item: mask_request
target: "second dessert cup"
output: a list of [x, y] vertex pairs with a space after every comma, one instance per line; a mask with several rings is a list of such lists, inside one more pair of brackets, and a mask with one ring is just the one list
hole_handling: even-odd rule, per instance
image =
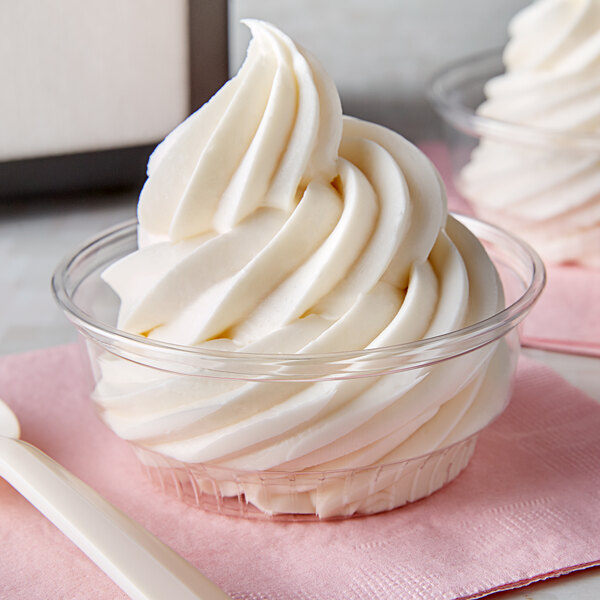
[[[598, 224], [598, 207], [600, 152], [600, 133], [594, 131], [558, 130], [528, 123], [512, 122], [480, 113], [486, 98], [486, 86], [506, 73], [501, 49], [494, 49], [467, 57], [447, 66], [434, 77], [429, 88], [430, 101], [444, 124], [443, 132], [450, 154], [452, 174], [456, 189], [469, 204], [478, 217], [502, 227], [528, 241], [548, 264], [573, 263], [597, 269], [600, 255], [600, 230]], [[511, 97], [517, 105], [519, 99], [516, 91]]]

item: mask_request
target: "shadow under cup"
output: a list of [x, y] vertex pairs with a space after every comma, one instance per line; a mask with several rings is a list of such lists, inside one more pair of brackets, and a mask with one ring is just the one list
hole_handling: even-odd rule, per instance
[[[464, 469], [473, 453], [478, 433], [503, 411], [509, 400], [519, 347], [517, 328], [538, 297], [545, 283], [545, 272], [539, 257], [524, 243], [497, 228], [472, 218], [457, 216], [485, 246], [499, 272], [503, 284], [507, 308], [485, 320], [458, 331], [402, 345], [347, 352], [313, 355], [253, 354], [212, 350], [162, 343], [116, 329], [119, 300], [100, 275], [113, 262], [137, 249], [136, 222], [129, 222], [106, 231], [65, 259], [57, 268], [52, 280], [56, 300], [84, 339], [94, 380], [90, 382], [91, 397], [101, 419], [125, 440], [119, 417], [112, 414], [111, 401], [124, 394], [133, 393], [137, 402], [157, 402], [157, 390], [167, 391], [158, 404], [170, 401], [168, 395], [172, 390], [174, 402], [197, 406], [203, 400], [194, 397], [195, 390], [204, 388], [213, 381], [229, 382], [234, 386], [253, 386], [268, 396], [273, 386], [302, 390], [314, 385], [328, 393], [337, 386], [382, 392], [363, 407], [366, 415], [379, 402], [382, 406], [364, 423], [382, 427], [382, 440], [398, 440], [400, 450], [359, 467], [293, 470], [236, 469], [209, 463], [187, 463], [149, 449], [132, 435], [129, 441], [150, 478], [168, 493], [209, 511], [244, 517], [294, 520], [338, 518], [386, 511], [427, 496], [455, 478]], [[415, 429], [415, 415], [425, 412], [432, 393], [442, 393], [447, 402], [432, 412], [439, 414], [436, 425], [429, 422]], [[362, 424], [349, 435], [360, 435]], [[437, 382], [426, 387], [424, 381]]]
[[[505, 72], [501, 50], [493, 50], [465, 58], [448, 66], [432, 79], [428, 91], [430, 102], [442, 121], [444, 138], [449, 151], [453, 182], [459, 194], [470, 206], [478, 217], [495, 224], [527, 241], [540, 255], [547, 264], [576, 264], [596, 268], [600, 259], [600, 228], [598, 221], [600, 194], [600, 134], [572, 131], [561, 131], [484, 116], [478, 109], [486, 99], [486, 84]], [[506, 101], [516, 104], [534, 101], [537, 87], [532, 83], [526, 87], [520, 77], [520, 90], [506, 100], [491, 94], [497, 103]], [[497, 105], [494, 113], [499, 113], [502, 105]]]

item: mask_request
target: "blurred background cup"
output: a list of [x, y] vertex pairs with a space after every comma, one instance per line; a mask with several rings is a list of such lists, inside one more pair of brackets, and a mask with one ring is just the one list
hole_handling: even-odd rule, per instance
[[430, 101], [443, 122], [443, 133], [449, 153], [453, 182], [457, 191], [478, 217], [500, 226], [529, 242], [548, 264], [578, 264], [591, 267], [600, 267], [600, 226], [598, 216], [600, 205], [600, 135], [592, 133], [561, 132], [499, 120], [478, 114], [477, 108], [485, 101], [485, 83], [504, 72], [501, 48], [469, 56], [444, 68], [433, 78], [428, 91]]

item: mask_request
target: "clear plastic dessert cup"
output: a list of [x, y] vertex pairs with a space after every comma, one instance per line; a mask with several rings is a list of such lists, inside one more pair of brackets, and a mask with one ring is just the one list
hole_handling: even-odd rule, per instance
[[[75, 251], [57, 267], [51, 283], [58, 303], [81, 334], [91, 367], [90, 393], [101, 419], [107, 407], [97, 400], [97, 389], [103, 375], [102, 361], [125, 365], [150, 382], [160, 378], [178, 382], [180, 388], [194, 389], [194, 381], [214, 379], [245, 383], [254, 382], [266, 390], [273, 385], [320, 385], [324, 382], [376, 381], [388, 377], [418, 378], [436, 377], [451, 397], [455, 390], [447, 386], [476, 390], [481, 406], [462, 429], [458, 426], [426, 450], [411, 455], [410, 448], [418, 448], [419, 428], [408, 439], [404, 457], [353, 468], [338, 467], [327, 470], [241, 470], [208, 463], [191, 465], [148, 449], [139, 441], [131, 444], [149, 477], [165, 491], [205, 510], [243, 517], [293, 520], [341, 518], [390, 510], [429, 495], [457, 477], [472, 457], [478, 434], [505, 409], [510, 397], [512, 380], [519, 351], [518, 326], [533, 305], [545, 284], [544, 264], [532, 249], [509, 234], [473, 218], [458, 217], [483, 243], [500, 273], [507, 307], [483, 321], [444, 335], [396, 346], [318, 355], [253, 354], [177, 346], [126, 333], [115, 328], [120, 300], [99, 276], [110, 264], [137, 249], [136, 222], [129, 222], [108, 230]], [[501, 367], [469, 382], [461, 374], [466, 371], [477, 373], [477, 367], [494, 363]], [[391, 423], [400, 433], [405, 423]], [[417, 405], [427, 399], [416, 397]]]
[[531, 244], [547, 264], [563, 264], [572, 263], [597, 266], [600, 232], [597, 219], [600, 159], [600, 134], [555, 130], [506, 121], [478, 114], [477, 110], [484, 101], [486, 83], [505, 72], [501, 50], [497, 49], [471, 56], [447, 66], [432, 79], [428, 91], [430, 102], [442, 120], [444, 138], [449, 150], [453, 181], [457, 191], [478, 217], [506, 229]]

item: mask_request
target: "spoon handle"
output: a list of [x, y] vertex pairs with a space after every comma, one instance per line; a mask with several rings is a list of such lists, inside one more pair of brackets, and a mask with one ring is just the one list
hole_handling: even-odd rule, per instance
[[114, 507], [90, 487], [38, 449], [23, 441], [0, 436], [0, 475], [41, 512], [82, 550], [125, 592], [134, 600], [166, 599], [191, 600], [205, 599], [216, 600], [231, 600], [229, 596], [180, 556], [139, 524]]

